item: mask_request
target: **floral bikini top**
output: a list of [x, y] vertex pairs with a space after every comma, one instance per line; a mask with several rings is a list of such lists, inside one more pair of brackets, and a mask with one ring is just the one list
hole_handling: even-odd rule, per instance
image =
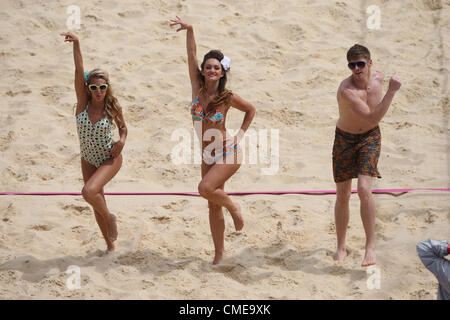
[[199, 100], [198, 95], [193, 101], [191, 105], [191, 114], [193, 119], [196, 120], [207, 121], [205, 122], [215, 124], [219, 125], [222, 124], [224, 120], [224, 116], [218, 109], [218, 108], [207, 113], [204, 112]]

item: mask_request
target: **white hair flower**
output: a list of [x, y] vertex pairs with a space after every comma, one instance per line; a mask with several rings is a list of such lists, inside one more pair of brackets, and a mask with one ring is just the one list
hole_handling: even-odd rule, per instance
[[224, 56], [222, 60], [220, 61], [225, 71], [228, 71], [226, 70], [230, 69], [231, 63], [231, 59], [229, 58], [230, 57]]

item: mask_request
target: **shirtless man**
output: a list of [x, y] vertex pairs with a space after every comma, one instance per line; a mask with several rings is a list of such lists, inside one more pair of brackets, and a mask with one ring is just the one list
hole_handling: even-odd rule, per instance
[[382, 98], [382, 82], [384, 77], [382, 73], [371, 69], [372, 63], [369, 50], [363, 46], [356, 44], [347, 51], [348, 66], [353, 74], [341, 82], [337, 94], [339, 109], [339, 119], [337, 124], [333, 149], [333, 171], [336, 188], [335, 219], [337, 238], [337, 250], [334, 256], [334, 260], [342, 262], [348, 253], [345, 244], [346, 231], [349, 219], [349, 202], [351, 194], [351, 184], [353, 178], [358, 178], [357, 188], [360, 201], [360, 212], [366, 236], [365, 253], [362, 266], [367, 266], [376, 264], [375, 243], [375, 206], [371, 189], [372, 177], [381, 177], [377, 169], [377, 164], [380, 153], [381, 141], [381, 136], [378, 124], [387, 112], [395, 94], [402, 84], [395, 76], [390, 79], [388, 90]]

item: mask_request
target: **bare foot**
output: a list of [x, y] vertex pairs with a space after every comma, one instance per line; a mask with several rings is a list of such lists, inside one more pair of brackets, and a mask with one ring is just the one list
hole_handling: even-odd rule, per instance
[[345, 258], [349, 255], [349, 250], [347, 249], [338, 249], [333, 257], [334, 260], [339, 262], [343, 262]]
[[238, 231], [242, 230], [244, 226], [244, 220], [241, 214], [241, 208], [239, 204], [237, 203], [233, 203], [235, 207], [235, 210], [231, 211], [230, 212], [231, 215], [233, 219], [235, 227], [235, 230]]
[[375, 250], [373, 249], [366, 249], [366, 251], [364, 259], [362, 263], [362, 266], [365, 267], [376, 264], [376, 257]]
[[110, 223], [108, 233], [108, 239], [112, 242], [116, 241], [118, 236], [117, 225], [116, 221], [116, 217], [114, 214], [110, 214]]
[[107, 241], [106, 239], [107, 249], [105, 253], [107, 254], [113, 252], [115, 250], [115, 246], [113, 242], [112, 241], [108, 239]]
[[225, 251], [221, 251], [223, 252], [216, 252], [215, 255], [214, 259], [212, 264], [214, 265], [218, 264], [224, 259], [227, 257]]

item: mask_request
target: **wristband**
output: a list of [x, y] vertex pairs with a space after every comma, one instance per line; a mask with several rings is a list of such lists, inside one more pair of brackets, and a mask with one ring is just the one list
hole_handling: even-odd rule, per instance
[[450, 254], [450, 243], [447, 247], [447, 254]]

